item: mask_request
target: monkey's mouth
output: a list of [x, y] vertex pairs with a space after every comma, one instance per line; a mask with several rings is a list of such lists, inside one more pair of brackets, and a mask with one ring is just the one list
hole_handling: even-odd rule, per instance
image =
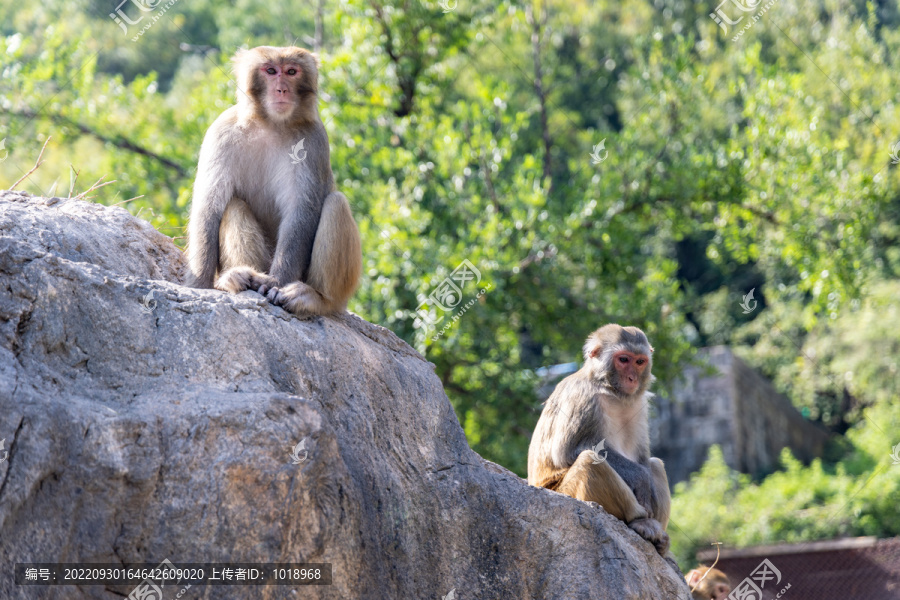
[[278, 110], [283, 110], [292, 108], [295, 104], [295, 99], [292, 97], [278, 97], [270, 100], [269, 105], [272, 108]]

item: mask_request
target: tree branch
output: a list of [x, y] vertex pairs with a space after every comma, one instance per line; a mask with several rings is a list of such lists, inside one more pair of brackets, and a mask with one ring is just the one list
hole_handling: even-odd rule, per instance
[[27, 178], [39, 168], [42, 163], [42, 157], [45, 149], [47, 145], [51, 138], [48, 136], [44, 143], [34, 166], [31, 170], [30, 170], [12, 185], [9, 189], [10, 191], [15, 189], [21, 182]]
[[[394, 111], [395, 115], [402, 118], [410, 114], [413, 109], [417, 80], [424, 68], [420, 52], [414, 49], [411, 53], [404, 54], [403, 50], [417, 41], [420, 27], [415, 25], [409, 33], [409, 42], [403, 45], [399, 52], [395, 47], [395, 40], [382, 7], [379, 3], [374, 1], [370, 3], [375, 12], [377, 22], [380, 24], [386, 38], [384, 48], [391, 61], [395, 64], [400, 92], [400, 106]], [[407, 73], [402, 67], [401, 62], [404, 58], [412, 61], [412, 66]]]
[[[525, 13], [527, 22], [532, 28], [531, 40], [534, 70], [534, 88], [540, 104], [540, 112], [541, 128], [544, 147], [543, 166], [543, 179], [548, 182], [548, 197], [552, 189], [551, 168], [551, 140], [548, 125], [548, 120], [546, 102], [546, 96], [543, 86], [542, 70], [540, 57], [541, 21], [535, 18], [533, 5], [529, 2], [525, 6]], [[546, 19], [546, 8], [544, 16]]]
[[46, 118], [54, 122], [72, 126], [84, 134], [92, 136], [103, 142], [111, 144], [119, 148], [153, 159], [161, 164], [174, 170], [181, 177], [187, 177], [187, 170], [176, 162], [138, 145], [122, 136], [111, 137], [103, 134], [89, 126], [75, 121], [62, 115], [49, 113], [40, 113], [30, 110], [25, 110], [19, 112], [3, 111], [15, 117], [23, 117], [31, 119], [38, 117]]

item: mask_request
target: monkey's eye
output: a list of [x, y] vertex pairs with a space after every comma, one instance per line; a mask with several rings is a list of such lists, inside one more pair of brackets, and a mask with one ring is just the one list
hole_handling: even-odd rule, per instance
[[297, 70], [293, 68], [287, 70], [287, 74], [289, 75], [293, 75], [297, 74]]
[[619, 362], [624, 364], [628, 362], [628, 358], [624, 356], [620, 356], [618, 360], [619, 360]]
[[266, 71], [269, 75], [273, 75], [276, 74], [276, 70], [274, 68], [270, 67], [266, 69]]
[[639, 365], [644, 365], [646, 361], [643, 359], [639, 359], [635, 362]]

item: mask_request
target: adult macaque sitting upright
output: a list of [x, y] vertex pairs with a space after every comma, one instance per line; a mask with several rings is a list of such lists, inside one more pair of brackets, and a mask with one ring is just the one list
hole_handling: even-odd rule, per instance
[[251, 289], [267, 297], [271, 302], [299, 315], [327, 315], [344, 311], [357, 286], [362, 266], [360, 236], [346, 197], [336, 190], [330, 159], [328, 136], [318, 112], [318, 69], [316, 56], [300, 47], [261, 47], [239, 51], [234, 58], [238, 102], [220, 115], [207, 131], [200, 152], [188, 230], [188, 255], [192, 286], [236, 293]]
[[[581, 500], [596, 502], [655, 546], [664, 557], [669, 547], [669, 538], [666, 532], [671, 502], [666, 473], [661, 460], [650, 457], [648, 422], [648, 388], [654, 378], [651, 372], [653, 350], [645, 334], [638, 328], [609, 324], [591, 333], [584, 346], [585, 363], [582, 368], [559, 383], [546, 403], [533, 435], [528, 456], [528, 483], [554, 490]], [[594, 450], [602, 442], [603, 453], [599, 454]]]

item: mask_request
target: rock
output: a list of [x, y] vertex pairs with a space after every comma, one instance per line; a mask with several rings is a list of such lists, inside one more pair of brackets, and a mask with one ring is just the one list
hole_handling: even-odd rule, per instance
[[336, 318], [296, 318], [250, 291], [240, 295], [184, 288], [185, 260], [170, 240], [124, 210], [74, 200], [34, 198], [22, 193], [0, 192], [0, 436], [9, 455], [0, 465], [0, 564], [0, 599], [119, 599], [134, 586], [16, 586], [9, 566], [26, 562], [113, 563], [312, 562], [333, 564], [332, 586], [210, 586], [190, 589], [185, 598], [293, 598], [438, 599], [454, 592], [454, 599], [592, 598], [643, 599], [690, 598], [684, 583], [650, 545], [602, 509], [532, 486], [472, 452], [431, 364], [391, 332], [349, 314]]

